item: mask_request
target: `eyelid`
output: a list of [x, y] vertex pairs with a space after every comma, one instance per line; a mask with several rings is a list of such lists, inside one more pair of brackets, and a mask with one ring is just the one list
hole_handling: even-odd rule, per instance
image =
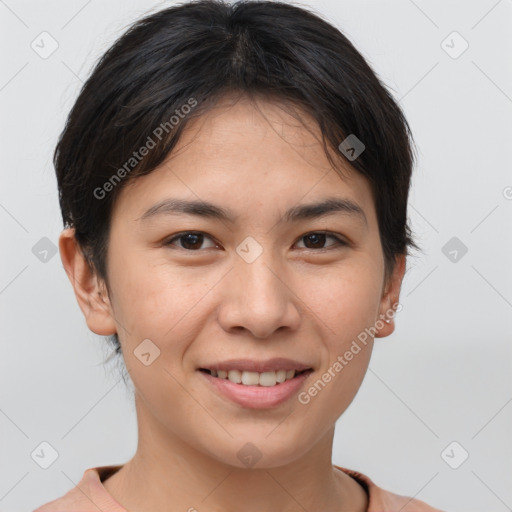
[[323, 248], [319, 249], [313, 249], [303, 248], [306, 250], [313, 252], [323, 252], [342, 246], [350, 246], [349, 242], [339, 234], [324, 230], [315, 230], [305, 233], [299, 237], [297, 241], [298, 241], [310, 235], [315, 234], [321, 234], [337, 239], [337, 244]]
[[310, 235], [315, 234], [323, 234], [336, 240], [336, 242], [326, 247], [314, 249], [316, 248], [299, 247], [299, 250], [304, 253], [304, 257], [312, 257], [316, 254], [317, 256], [329, 254], [341, 250], [348, 248], [352, 246], [351, 242], [345, 237], [341, 235], [329, 231], [321, 230], [314, 230], [301, 235], [298, 239], [294, 244], [295, 245], [304, 238]]
[[[322, 234], [336, 239], [337, 243], [328, 247], [316, 249], [302, 248], [301, 249], [306, 251], [319, 253], [328, 251], [336, 248], [349, 246], [350, 242], [340, 235], [336, 233], [324, 230], [313, 230], [303, 234], [295, 241], [293, 245], [297, 244], [301, 240], [306, 237], [313, 234]], [[206, 232], [194, 230], [189, 230], [177, 233], [168, 238], [163, 241], [163, 246], [174, 246], [173, 242], [183, 236], [189, 234], [203, 235], [204, 237], [209, 239], [217, 246], [221, 246], [212, 236], [207, 234]], [[205, 249], [191, 250], [176, 246], [177, 249], [189, 253], [199, 253], [205, 250]], [[210, 247], [206, 249], [212, 249], [212, 247]]]
[[[170, 237], [163, 240], [162, 244], [165, 246], [174, 246], [173, 242], [177, 240], [183, 236], [190, 234], [198, 235], [202, 235], [206, 238], [210, 239], [216, 246], [221, 246], [212, 236], [207, 234], [206, 232], [194, 230], [186, 230], [188, 231], [183, 231], [175, 234]], [[176, 246], [177, 249], [186, 252], [190, 253], [197, 252], [201, 252], [206, 249], [198, 250], [191, 250]], [[212, 247], [207, 248], [211, 249]]]

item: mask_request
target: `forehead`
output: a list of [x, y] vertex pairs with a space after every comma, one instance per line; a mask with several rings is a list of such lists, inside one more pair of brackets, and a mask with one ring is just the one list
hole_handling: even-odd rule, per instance
[[262, 209], [282, 208], [301, 202], [307, 203], [334, 196], [345, 198], [361, 206], [368, 216], [372, 216], [374, 207], [370, 187], [366, 178], [345, 164], [342, 176], [333, 168], [326, 155], [321, 140], [321, 134], [316, 122], [304, 112], [299, 111], [300, 119], [289, 113], [286, 107], [274, 101], [252, 100], [245, 97], [234, 100], [228, 97], [219, 101], [216, 106], [199, 117], [189, 120], [176, 146], [163, 164], [149, 174], [131, 181], [122, 191], [115, 207], [123, 212], [130, 205], [129, 210], [143, 216], [147, 208], [171, 196], [218, 203], [229, 202], [237, 213], [256, 213]]

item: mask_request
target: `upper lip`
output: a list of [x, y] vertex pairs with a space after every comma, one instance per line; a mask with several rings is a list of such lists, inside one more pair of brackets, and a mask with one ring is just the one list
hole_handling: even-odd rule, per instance
[[229, 370], [251, 371], [260, 373], [281, 370], [293, 370], [300, 371], [312, 369], [311, 365], [305, 364], [295, 360], [284, 358], [274, 358], [263, 361], [258, 361], [246, 359], [234, 359], [200, 366], [200, 369], [231, 371]]

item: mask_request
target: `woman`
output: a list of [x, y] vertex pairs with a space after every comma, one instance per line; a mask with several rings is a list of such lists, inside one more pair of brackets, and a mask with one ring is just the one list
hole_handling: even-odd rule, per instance
[[356, 395], [368, 367], [374, 338], [392, 334], [408, 249], [415, 246], [407, 221], [407, 201], [413, 162], [409, 128], [400, 109], [352, 44], [336, 28], [304, 9], [278, 2], [225, 3], [207, 0], [170, 7], [137, 22], [102, 58], [76, 100], [54, 156], [65, 228], [60, 237], [61, 258], [89, 328], [97, 334], [110, 337], [134, 384], [139, 437], [136, 455], [124, 465], [89, 468], [78, 485], [62, 497], [38, 508], [36, 512], [103, 510], [111, 512], [239, 510], [412, 512], [436, 510], [423, 502], [384, 491], [364, 474], [331, 464], [334, 425]]

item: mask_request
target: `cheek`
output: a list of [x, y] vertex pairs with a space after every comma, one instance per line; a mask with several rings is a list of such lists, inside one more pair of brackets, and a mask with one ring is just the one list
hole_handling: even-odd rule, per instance
[[321, 423], [325, 425], [332, 425], [348, 407], [358, 392], [368, 367], [373, 346], [373, 340], [369, 328], [374, 325], [379, 303], [378, 290], [370, 279], [363, 287], [361, 279], [333, 279], [322, 291], [315, 294], [309, 303], [319, 319], [318, 325], [323, 325], [324, 355], [322, 359], [322, 366], [314, 380], [310, 381], [299, 399], [300, 406], [305, 408], [304, 420], [309, 429], [314, 430], [318, 418], [322, 418]]
[[303, 289], [301, 293], [308, 298], [306, 304], [310, 310], [314, 312], [317, 324], [323, 331], [323, 335], [325, 354], [322, 358], [322, 368], [319, 375], [321, 382], [315, 381], [308, 389], [305, 401], [309, 401], [307, 407], [311, 407], [312, 418], [319, 414], [326, 415], [335, 419], [347, 408], [356, 394], [367, 370], [373, 345], [370, 328], [374, 325], [380, 302], [380, 275], [369, 266], [352, 266], [346, 265], [343, 269], [327, 274], [321, 279], [316, 279], [314, 288]]
[[307, 309], [313, 312], [317, 322], [324, 328], [327, 334], [327, 338], [334, 347], [343, 348], [338, 345], [345, 343], [355, 337], [363, 330], [375, 322], [380, 302], [380, 275], [369, 265], [346, 265], [334, 268], [322, 274], [318, 273], [313, 276], [308, 276], [296, 281], [301, 284], [297, 294], [303, 299]]
[[197, 336], [196, 328], [202, 323], [198, 317], [200, 300], [206, 293], [204, 281], [196, 285], [187, 278], [186, 273], [165, 263], [150, 264], [146, 261], [125, 260], [123, 266], [119, 265], [112, 273], [112, 284], [117, 296], [116, 309], [116, 320], [124, 333], [120, 338], [125, 363], [138, 394], [147, 409], [165, 424], [170, 424], [173, 413], [180, 409], [179, 417], [186, 418], [199, 413], [194, 408], [194, 402], [183, 388], [182, 367], [184, 354], [191, 343]]
[[161, 351], [162, 359], [168, 359], [172, 366], [181, 360], [181, 354], [195, 337], [199, 328], [204, 322], [205, 306], [208, 293], [219, 279], [218, 275], [206, 274], [198, 269], [172, 266], [167, 262], [161, 260], [149, 263], [141, 257], [126, 259], [121, 264], [112, 268], [111, 277], [116, 300], [114, 304], [116, 320], [123, 333], [122, 337], [124, 345], [128, 351], [133, 351], [142, 340], [151, 339]]

